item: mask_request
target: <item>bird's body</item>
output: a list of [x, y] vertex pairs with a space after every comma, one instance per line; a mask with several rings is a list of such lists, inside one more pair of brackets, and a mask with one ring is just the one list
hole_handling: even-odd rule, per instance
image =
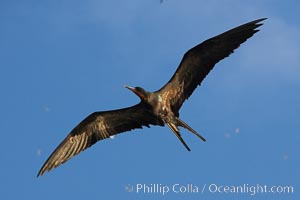
[[186, 52], [179, 66], [169, 82], [160, 89], [154, 92], [149, 92], [140, 87], [136, 87], [124, 86], [136, 94], [141, 100], [141, 102], [131, 107], [116, 110], [93, 113], [77, 125], [53, 152], [39, 171], [38, 176], [42, 175], [44, 172], [49, 171], [63, 163], [100, 140], [105, 139], [117, 134], [137, 128], [142, 128], [142, 126], [157, 125], [162, 126], [167, 125], [186, 148], [190, 152], [189, 148], [182, 138], [178, 126], [185, 128], [205, 142], [203, 137], [179, 118], [179, 110], [186, 99], [188, 99], [195, 89], [202, 81], [214, 66], [218, 62], [229, 55], [244, 42], [258, 31], [256, 28], [262, 25], [258, 23], [266, 19], [265, 18], [250, 22], [230, 30], [205, 41]]

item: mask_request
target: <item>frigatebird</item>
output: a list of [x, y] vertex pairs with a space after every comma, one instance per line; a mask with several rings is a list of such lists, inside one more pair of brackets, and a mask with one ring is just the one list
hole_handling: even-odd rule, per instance
[[227, 57], [245, 41], [259, 31], [257, 28], [263, 24], [261, 22], [267, 18], [262, 18], [239, 26], [207, 40], [187, 51], [184, 55], [175, 73], [167, 83], [160, 89], [154, 92], [150, 92], [140, 87], [135, 87], [125, 86], [140, 98], [140, 103], [130, 107], [116, 110], [97, 112], [91, 114], [77, 125], [58, 146], [46, 161], [40, 170], [37, 176], [41, 175], [45, 172], [53, 169], [64, 163], [71, 158], [99, 141], [120, 133], [145, 126], [154, 125], [163, 126], [166, 124], [189, 152], [190, 149], [182, 138], [178, 127], [183, 127], [204, 141], [206, 139], [198, 133], [183, 121], [179, 117], [179, 111], [184, 101], [188, 99], [196, 88], [219, 61]]

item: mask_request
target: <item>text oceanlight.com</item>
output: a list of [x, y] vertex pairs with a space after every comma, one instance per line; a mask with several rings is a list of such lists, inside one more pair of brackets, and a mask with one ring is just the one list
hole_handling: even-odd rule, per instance
[[157, 184], [159, 183], [149, 184], [138, 183], [133, 185], [129, 184], [125, 186], [125, 191], [134, 193], [139, 194], [156, 194], [165, 195], [170, 193], [193, 194], [203, 193], [220, 194], [243, 194], [254, 195], [266, 193], [275, 194], [294, 194], [294, 187], [289, 185], [282, 186], [276, 185], [277, 186], [272, 186], [261, 184], [250, 184], [232, 185], [228, 185], [214, 184], [216, 183], [198, 185], [194, 184], [181, 184], [177, 183], [171, 184]]

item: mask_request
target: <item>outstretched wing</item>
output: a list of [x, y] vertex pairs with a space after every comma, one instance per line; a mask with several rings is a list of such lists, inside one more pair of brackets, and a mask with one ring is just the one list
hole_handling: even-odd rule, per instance
[[86, 149], [94, 144], [98, 141], [120, 133], [144, 126], [155, 125], [163, 125], [163, 122], [154, 116], [149, 108], [144, 103], [140, 103], [136, 105], [128, 108], [126, 108], [117, 110], [101, 112], [96, 112], [90, 115], [75, 127], [69, 134], [60, 144], [49, 157], [40, 170], [37, 176], [41, 175], [45, 172], [57, 167], [65, 162], [82, 151]]
[[197, 86], [201, 84], [202, 81], [210, 71], [214, 67], [216, 63], [228, 56], [245, 41], [260, 30], [255, 29], [263, 24], [258, 23], [266, 19], [267, 18], [263, 18], [245, 24], [237, 27], [212, 38], [205, 41], [186, 52], [180, 64], [175, 73], [167, 84], [157, 92], [160, 92], [162, 99], [170, 99], [172, 108], [174, 112], [178, 112], [183, 103], [193, 92]]

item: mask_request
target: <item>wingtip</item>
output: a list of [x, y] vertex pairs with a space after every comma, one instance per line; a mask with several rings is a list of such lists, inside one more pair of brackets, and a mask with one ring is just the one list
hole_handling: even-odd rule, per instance
[[43, 172], [41, 168], [40, 170], [36, 176], [37, 178], [43, 175], [45, 171], [44, 170]]
[[261, 21], [263, 21], [269, 18], [264, 17], [266, 18], [262, 18], [255, 20], [259, 22]]
[[256, 25], [256, 27], [258, 27], [264, 24], [259, 22], [262, 22], [267, 19], [269, 18], [261, 18], [256, 20], [255, 20], [249, 23], [252, 23]]
[[254, 20], [247, 23], [238, 27], [238, 28], [241, 27], [247, 27], [252, 30], [253, 35], [254, 34], [260, 31], [261, 30], [257, 29], [259, 27], [263, 25], [265, 23], [261, 23], [265, 20], [269, 18], [259, 18], [261, 19]]

